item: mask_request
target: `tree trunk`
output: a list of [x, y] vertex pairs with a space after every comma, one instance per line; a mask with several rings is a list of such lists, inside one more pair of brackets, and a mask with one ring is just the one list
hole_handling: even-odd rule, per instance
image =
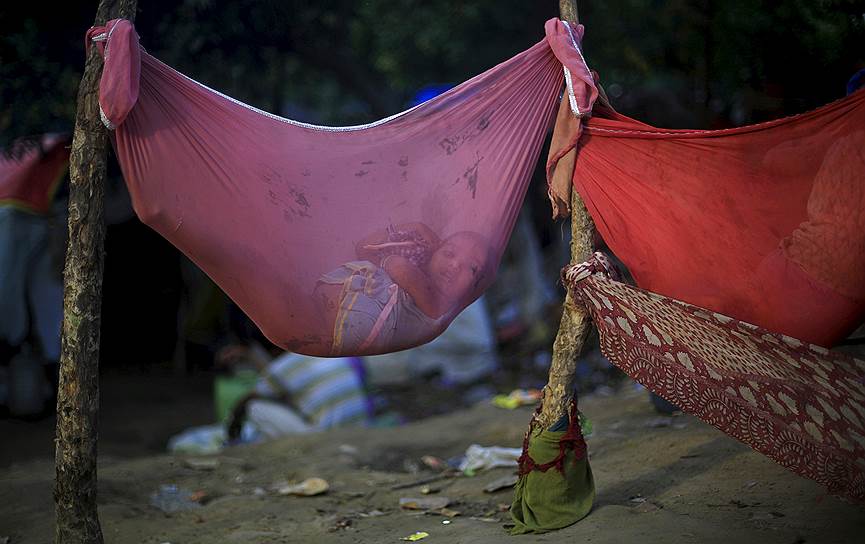
[[[559, 329], [554, 344], [548, 383], [544, 388], [544, 394], [541, 411], [536, 420], [541, 429], [549, 428], [568, 412], [569, 405], [574, 396], [573, 386], [577, 358], [591, 329], [591, 321], [584, 307], [575, 301], [569, 291], [565, 301]], [[594, 225], [579, 194], [572, 190], [571, 197], [571, 230], [572, 238], [570, 248], [572, 262], [578, 263], [586, 260], [592, 255]], [[559, 0], [561, 19], [573, 23], [578, 23], [576, 0]]]
[[[64, 277], [64, 315], [61, 344], [60, 375], [57, 405], [55, 506], [56, 510], [55, 543], [103, 543], [96, 507], [97, 481], [96, 461], [97, 457], [98, 371], [102, 276], [104, 256], [104, 188], [107, 134], [100, 119], [97, 97], [103, 62], [96, 47], [92, 47], [88, 55], [84, 73], [79, 88], [76, 117], [70, 160], [69, 232]], [[95, 22], [98, 26], [107, 22], [110, 13], [119, 13], [122, 18], [134, 19], [137, 0], [120, 1], [119, 10], [111, 10], [112, 0], [100, 0]]]

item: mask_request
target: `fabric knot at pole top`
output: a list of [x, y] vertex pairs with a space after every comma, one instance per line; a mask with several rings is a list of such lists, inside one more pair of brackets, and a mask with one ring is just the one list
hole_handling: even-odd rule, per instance
[[569, 265], [562, 270], [562, 279], [566, 284], [573, 285], [595, 274], [604, 274], [617, 281], [621, 281], [621, 274], [610, 259], [603, 252], [595, 252], [590, 260], [582, 263]]
[[88, 32], [88, 41], [95, 38], [106, 59], [98, 98], [107, 126], [115, 128], [112, 140], [138, 217], [178, 247], [201, 268], [252, 318], [270, 340], [285, 349], [315, 355], [360, 355], [395, 351], [425, 343], [441, 333], [455, 316], [490, 285], [512, 229], [565, 79], [573, 116], [590, 113], [597, 91], [578, 46], [583, 32], [556, 19], [546, 22], [546, 38], [531, 48], [435, 98], [391, 117], [363, 125], [339, 127], [319, 126], [283, 118], [242, 103], [184, 76], [143, 51], [131, 23], [117, 19]]
[[582, 132], [582, 120], [590, 115], [598, 93], [593, 74], [586, 64], [580, 46], [584, 33], [584, 27], [580, 24], [572, 28], [569, 23], [553, 19], [547, 22], [545, 27], [548, 39], [558, 58], [563, 59], [563, 67], [566, 85], [566, 92], [560, 104], [550, 147], [550, 151], [546, 166], [546, 175], [548, 186], [548, 195], [553, 206], [553, 219], [567, 217], [570, 213], [571, 178], [576, 157], [576, 146]]
[[562, 64], [565, 78], [569, 105], [574, 116], [579, 117], [590, 116], [593, 105], [599, 95], [591, 71], [586, 62], [581, 49], [581, 45], [585, 31], [584, 26], [579, 24], [572, 27], [570, 23], [553, 18], [545, 22], [545, 30], [548, 43], [553, 52]]
[[106, 127], [112, 130], [122, 123], [138, 99], [141, 62], [141, 50], [138, 36], [131, 22], [124, 19], [113, 19], [103, 27], [92, 27], [86, 34], [86, 46], [89, 50], [91, 42], [96, 43], [104, 59], [104, 65], [99, 87], [99, 101], [101, 118]]

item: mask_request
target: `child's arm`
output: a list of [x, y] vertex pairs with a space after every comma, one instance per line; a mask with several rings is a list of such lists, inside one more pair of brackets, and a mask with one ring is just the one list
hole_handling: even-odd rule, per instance
[[[391, 242], [389, 233], [387, 229], [382, 229], [356, 243], [356, 254], [360, 260], [367, 260], [378, 266], [380, 265], [383, 254], [380, 250], [404, 246], [412, 246], [416, 244], [410, 241], [406, 242]], [[418, 222], [406, 223], [394, 226], [393, 230], [399, 232], [415, 232], [421, 236], [427, 243], [428, 247], [437, 247], [440, 242], [439, 238], [429, 227], [422, 223]]]
[[407, 258], [397, 255], [385, 258], [381, 265], [394, 282], [412, 298], [416, 306], [425, 314], [434, 319], [441, 317], [449, 308], [445, 307], [443, 298], [434, 288], [430, 279], [425, 272], [413, 264]]

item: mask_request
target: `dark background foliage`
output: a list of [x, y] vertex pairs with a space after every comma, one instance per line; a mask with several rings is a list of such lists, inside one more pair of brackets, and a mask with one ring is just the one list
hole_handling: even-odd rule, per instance
[[[458, 83], [542, 39], [544, 20], [557, 14], [556, 1], [495, 0], [451, 1], [425, 0], [334, 0], [316, 3], [297, 0], [142, 0], [136, 22], [143, 46], [155, 55], [189, 75], [232, 96], [272, 112], [319, 123], [348, 124], [379, 118], [403, 109], [418, 89], [429, 84]], [[579, 3], [581, 18], [587, 28], [585, 48], [590, 65], [599, 72], [617, 108], [652, 123], [674, 126], [726, 126], [750, 123], [811, 108], [842, 95], [847, 77], [865, 65], [865, 3], [860, 0], [626, 0], [599, 2], [587, 0]], [[83, 65], [83, 34], [94, 17], [96, 2], [9, 3], [0, 8], [0, 148], [16, 137], [71, 127], [77, 84]]]

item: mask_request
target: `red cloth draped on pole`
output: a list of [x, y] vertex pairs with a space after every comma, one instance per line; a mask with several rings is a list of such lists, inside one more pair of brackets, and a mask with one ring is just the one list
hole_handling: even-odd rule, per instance
[[865, 90], [808, 113], [756, 125], [724, 130], [666, 130], [652, 127], [606, 109], [597, 108], [580, 137], [564, 117], [556, 131], [572, 132], [568, 144], [552, 155], [551, 167], [580, 138], [572, 180], [608, 246], [626, 264], [639, 287], [818, 345], [830, 346], [851, 333], [865, 318]]
[[69, 156], [69, 137], [64, 135], [50, 134], [42, 137], [39, 145], [33, 145], [20, 156], [10, 157], [0, 155], [0, 205], [10, 205], [27, 211], [44, 214], [49, 212], [53, 196], [66, 170]]
[[119, 19], [89, 31], [87, 40], [99, 43], [106, 61], [99, 92], [103, 121], [112, 129], [114, 146], [138, 216], [186, 254], [234, 300], [275, 344], [293, 351], [316, 355], [357, 355], [397, 351], [429, 341], [444, 330], [453, 318], [490, 284], [515, 221], [565, 79], [572, 111], [579, 116], [589, 112], [597, 92], [578, 47], [583, 31], [552, 18], [546, 25], [546, 38], [528, 50], [426, 103], [378, 122], [355, 127], [323, 127], [296, 122], [257, 110], [193, 81], [142, 51], [131, 23]]

